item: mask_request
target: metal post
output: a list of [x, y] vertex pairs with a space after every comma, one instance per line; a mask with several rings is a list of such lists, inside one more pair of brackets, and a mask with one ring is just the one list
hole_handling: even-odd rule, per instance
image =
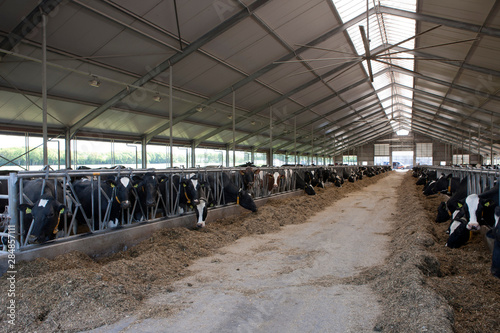
[[[490, 147], [490, 165], [492, 166], [494, 165], [493, 160], [493, 128], [491, 125], [490, 132], [491, 130]], [[493, 122], [492, 123], [493, 125]]]
[[271, 105], [269, 109], [270, 115], [270, 143], [269, 154], [269, 158], [270, 160], [268, 164], [269, 166], [273, 166], [273, 148], [272, 131], [272, 108]]
[[233, 167], [236, 166], [235, 152], [236, 146], [235, 124], [235, 92], [233, 89], [232, 100], [232, 120], [233, 138]]
[[297, 156], [296, 143], [297, 145], [296, 138], [296, 117], [294, 117], [294, 150], [295, 160], [295, 164], [296, 164], [300, 163], [297, 161]]
[[43, 114], [42, 118], [43, 144], [43, 164], [44, 166], [48, 165], [48, 148], [47, 117], [47, 55], [46, 51], [47, 47], [46, 36], [46, 15], [42, 13], [42, 104]]
[[481, 130], [480, 132], [481, 127], [478, 127], [478, 141], [477, 145], [478, 149], [478, 164], [482, 164], [481, 161], [480, 143], [481, 137]]
[[141, 146], [142, 150], [141, 153], [142, 159], [141, 164], [143, 169], [146, 169], [147, 167], [147, 144], [145, 136], [144, 138], [142, 138]]
[[196, 146], [194, 140], [192, 140], [191, 145], [191, 164], [193, 168], [196, 167]]
[[30, 157], [29, 140], [29, 133], [26, 132], [25, 135], [25, 147], [26, 165], [26, 170], [29, 170], [30, 161]]
[[[19, 206], [19, 202], [18, 187], [16, 186], [17, 182], [17, 173], [9, 173], [8, 187], [9, 205], [9, 213], [11, 218], [9, 224], [15, 227], [16, 234], [20, 234], [21, 232], [20, 226], [19, 211], [17, 208]], [[19, 235], [19, 240], [21, 243], [21, 238]]]
[[169, 141], [170, 151], [170, 167], [173, 168], [173, 66], [170, 66], [169, 69], [169, 121], [170, 127], [169, 131], [170, 135]]

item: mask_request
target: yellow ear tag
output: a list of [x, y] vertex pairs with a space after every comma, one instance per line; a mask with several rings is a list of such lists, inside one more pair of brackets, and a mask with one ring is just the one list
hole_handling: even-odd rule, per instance
[[489, 207], [490, 203], [491, 202], [487, 202], [483, 205], [486, 207]]
[[134, 188], [138, 188], [138, 184], [136, 184], [135, 183]]
[[463, 205], [461, 203], [457, 203], [457, 204], [460, 209]]
[[183, 187], [186, 187], [186, 184], [183, 184]]
[[31, 214], [32, 210], [30, 208], [26, 208], [26, 214]]
[[62, 208], [59, 213], [62, 214], [63, 214], [65, 210], [66, 209]]
[[112, 182], [110, 185], [113, 189], [115, 186]]

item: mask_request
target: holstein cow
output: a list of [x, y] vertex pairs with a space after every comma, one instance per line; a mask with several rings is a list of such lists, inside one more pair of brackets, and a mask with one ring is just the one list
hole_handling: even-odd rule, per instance
[[252, 166], [247, 166], [245, 170], [240, 170], [239, 172], [241, 176], [243, 184], [243, 188], [249, 193], [253, 193], [253, 188], [255, 181], [255, 179], [260, 172], [260, 169], [253, 170]]
[[424, 169], [420, 175], [417, 180], [416, 185], [425, 185], [430, 182], [437, 179], [437, 171], [433, 170], [434, 171], [429, 171], [425, 169]]
[[[498, 193], [499, 189], [498, 184], [490, 190], [482, 193], [478, 195], [474, 194], [469, 195], [461, 204], [463, 205], [454, 217], [449, 229], [450, 234], [450, 238], [464, 240], [469, 236], [471, 230], [479, 230], [481, 225], [486, 225], [493, 227], [495, 223], [495, 218], [494, 216], [496, 208], [498, 205]], [[456, 225], [454, 229], [452, 227], [455, 220], [459, 220], [466, 225], [465, 227]]]
[[471, 236], [471, 231], [467, 229], [467, 221], [464, 215], [462, 215], [458, 210], [454, 212], [452, 221], [448, 229], [449, 236], [447, 242], [445, 246], [452, 248], [458, 248], [466, 244], [470, 240]]
[[149, 210], [156, 205], [157, 201], [158, 193], [159, 182], [158, 177], [154, 172], [148, 172], [142, 176], [135, 175], [133, 176], [134, 186], [137, 195], [138, 205], [135, 210], [134, 217], [137, 221], [146, 220], [149, 218]]
[[[182, 214], [192, 207], [199, 204], [198, 194], [196, 188], [199, 181], [195, 178], [191, 178], [175, 174], [162, 177], [160, 191], [168, 206], [173, 205], [177, 201], [179, 204], [179, 212]], [[173, 181], [172, 185], [170, 184], [171, 179]], [[171, 192], [171, 185], [172, 187], [172, 195]]]
[[251, 196], [243, 189], [236, 186], [230, 179], [229, 175], [225, 171], [222, 174], [222, 180], [216, 178], [212, 175], [208, 175], [209, 182], [211, 187], [214, 191], [218, 193], [223, 192], [222, 204], [226, 204], [231, 202], [235, 202], [244, 208], [253, 211], [251, 212], [256, 212], [257, 208], [255, 203]]
[[[100, 188], [98, 180], [81, 179], [74, 182], [73, 186], [75, 194], [79, 201], [87, 219], [94, 218], [93, 226], [94, 231], [101, 229], [99, 223], [99, 219], [103, 223], [102, 228], [114, 228], [118, 226], [121, 218], [122, 211], [131, 207], [130, 195], [133, 184], [132, 180], [127, 176], [115, 178], [112, 176], [107, 179], [104, 176], [100, 183]], [[79, 224], [88, 224], [80, 210], [78, 210], [76, 217]], [[100, 212], [99, 211], [99, 197], [101, 201]]]
[[300, 173], [295, 172], [296, 189], [303, 189], [307, 195], [315, 195], [316, 193], [314, 189], [311, 184], [305, 182], [305, 180], [298, 174]]
[[457, 190], [460, 184], [460, 179], [457, 177], [452, 177], [452, 173], [447, 176], [446, 177], [443, 173], [439, 178], [429, 184], [425, 190], [424, 188], [423, 194], [427, 196], [435, 194], [440, 193], [451, 195]]
[[212, 196], [213, 198], [213, 193], [209, 183], [207, 179], [200, 178], [197, 183], [196, 189], [197, 191], [199, 202], [195, 208], [197, 223], [197, 227], [200, 228], [205, 227], [206, 220], [208, 213], [208, 207], [210, 204]]
[[[44, 185], [43, 179], [28, 180], [24, 182], [23, 193], [31, 202], [27, 203], [23, 203], [19, 205], [19, 210], [23, 211], [25, 215], [23, 220], [24, 236], [28, 236], [28, 243], [42, 243], [55, 238], [58, 230], [61, 215], [64, 211], [63, 198], [63, 190], [62, 186], [58, 181], [56, 187], [53, 180], [46, 180]], [[30, 226], [32, 230], [28, 233]]]
[[488, 237], [494, 239], [494, 244], [493, 248], [492, 259], [491, 272], [495, 277], [500, 278], [500, 225], [499, 221], [500, 219], [500, 206], [495, 206], [494, 217], [495, 222], [493, 227], [487, 234]]
[[438, 208], [438, 213], [436, 218], [436, 222], [443, 222], [448, 221], [450, 217], [450, 213], [452, 213], [459, 209], [462, 205], [461, 203], [459, 208], [459, 202], [463, 201], [467, 196], [467, 187], [468, 177], [465, 177], [460, 183], [458, 187], [451, 196], [446, 202], [442, 202]]
[[491, 189], [478, 195], [474, 194], [469, 195], [465, 200], [464, 210], [465, 212], [465, 216], [468, 222], [467, 229], [472, 230], [480, 230], [480, 224], [491, 226], [494, 226], [494, 212], [495, 208], [498, 204], [499, 194], [499, 186], [498, 184]]

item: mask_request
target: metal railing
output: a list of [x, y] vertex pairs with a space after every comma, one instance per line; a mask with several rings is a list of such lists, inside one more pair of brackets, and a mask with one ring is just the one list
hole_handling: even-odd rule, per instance
[[[33, 228], [33, 223], [25, 223], [26, 214], [18, 209], [19, 205], [23, 203], [34, 204], [29, 198], [25, 190], [25, 185], [29, 181], [35, 179], [43, 179], [42, 191], [49, 183], [53, 184], [56, 192], [63, 191], [55, 195], [62, 197], [62, 203], [66, 207], [65, 214], [61, 214], [57, 238], [69, 238], [83, 232], [99, 233], [108, 231], [109, 214], [115, 193], [108, 195], [102, 190], [101, 184], [111, 177], [127, 177], [131, 179], [142, 177], [147, 173], [154, 172], [156, 179], [172, 179], [174, 175], [184, 178], [193, 178], [206, 181], [210, 178], [223, 186], [216, 186], [209, 195], [213, 208], [226, 205], [223, 188], [224, 178], [222, 174], [226, 173], [233, 184], [239, 189], [244, 187], [241, 171], [245, 171], [245, 167], [224, 168], [220, 167], [207, 167], [205, 168], [179, 169], [132, 169], [128, 168], [114, 169], [107, 169], [40, 171], [23, 171], [16, 173], [11, 173], [7, 176], [0, 176], [0, 181], [8, 181], [8, 193], [0, 193], [0, 199], [8, 199], [8, 211], [2, 214], [2, 228], [5, 233], [8, 226], [15, 226], [16, 238], [20, 245], [20, 250], [26, 249], [29, 245], [28, 240]], [[195, 214], [191, 207], [187, 212], [180, 208], [180, 184], [176, 184], [172, 181], [163, 181], [156, 189], [156, 202], [146, 210], [140, 205], [138, 191], [134, 186], [131, 190], [131, 204], [129, 208], [122, 210], [118, 225], [123, 226], [172, 218], [188, 213]], [[285, 167], [253, 167], [252, 170], [260, 169], [259, 173], [255, 174], [253, 185], [247, 190], [255, 199], [264, 198], [284, 193], [296, 191], [296, 173], [304, 179], [305, 171], [313, 171], [319, 168], [337, 170], [337, 174], [342, 177], [344, 167], [357, 172], [359, 166], [287, 166]], [[82, 178], [92, 180], [92, 186], [97, 186], [101, 194], [94, 198], [94, 190], [91, 194], [92, 210], [89, 215], [82, 207], [82, 201], [90, 198], [81, 198], [73, 186], [76, 180]], [[270, 184], [271, 178], [267, 175], [276, 173], [281, 176], [277, 187]], [[83, 215], [84, 223], [78, 223], [77, 214]], [[100, 212], [104, 209], [106, 213], [102, 216]]]

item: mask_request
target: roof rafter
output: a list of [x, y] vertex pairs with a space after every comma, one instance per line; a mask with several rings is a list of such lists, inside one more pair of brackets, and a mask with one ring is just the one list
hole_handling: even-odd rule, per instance
[[[257, 0], [248, 7], [241, 10], [237, 13], [197, 39], [197, 40], [185, 47], [183, 51], [177, 53], [158, 65], [133, 83], [134, 86], [141, 86], [148, 82], [170, 67], [179, 62], [186, 57], [196, 51], [201, 47], [221, 34], [251, 15], [251, 12], [266, 4], [269, 0]], [[109, 100], [84, 117], [70, 128], [70, 136], [73, 137], [77, 131], [121, 100], [136, 90], [131, 88], [129, 89], [124, 89]]]

